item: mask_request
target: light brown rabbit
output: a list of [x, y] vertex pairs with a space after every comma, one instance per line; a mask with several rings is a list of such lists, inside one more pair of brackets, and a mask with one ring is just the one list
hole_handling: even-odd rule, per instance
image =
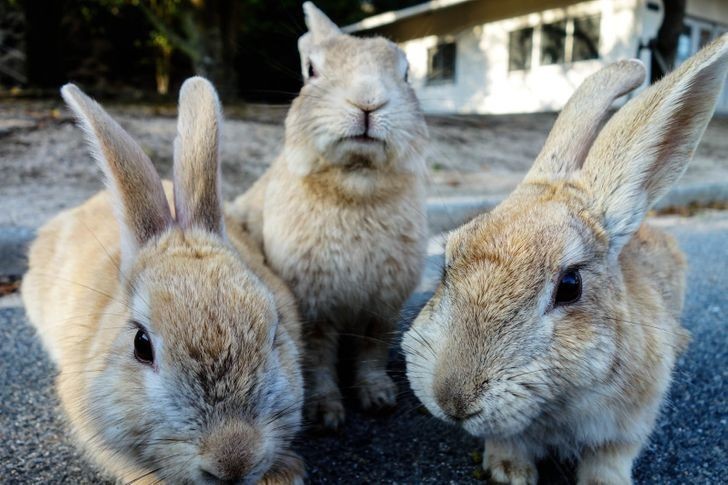
[[514, 193], [491, 213], [482, 215], [448, 235], [442, 283], [403, 339], [409, 382], [418, 397], [435, 416], [485, 439], [484, 465], [497, 483], [536, 484], [536, 461], [549, 452], [578, 461], [577, 478], [580, 484], [630, 484], [632, 464], [647, 441], [671, 379], [676, 357], [687, 346], [689, 335], [679, 322], [683, 304], [685, 260], [673, 238], [641, 222], [649, 209], [683, 173], [711, 117], [728, 69], [728, 36], [724, 36], [694, 56], [672, 74], [626, 103], [600, 131], [613, 100], [643, 83], [644, 67], [637, 61], [623, 61], [608, 66], [587, 79], [564, 108], [531, 171]]
[[185, 81], [180, 94], [178, 131], [174, 156], [174, 196], [170, 184], [163, 185], [146, 154], [104, 110], [73, 85], [63, 86], [62, 96], [77, 116], [105, 176], [108, 189], [76, 208], [62, 213], [42, 228], [30, 251], [30, 267], [21, 288], [28, 315], [59, 370], [56, 389], [78, 443], [105, 474], [128, 483], [303, 483], [303, 463], [289, 448], [300, 425], [303, 391], [299, 360], [300, 326], [292, 295], [264, 264], [258, 248], [236, 229], [226, 231], [220, 203], [218, 145], [221, 116], [216, 92], [206, 79], [194, 78]]
[[298, 40], [305, 83], [287, 115], [285, 143], [281, 154], [253, 188], [234, 202], [230, 210], [236, 221], [256, 236], [272, 268], [291, 286], [304, 319], [305, 367], [308, 371], [307, 415], [313, 421], [321, 421], [326, 428], [337, 428], [345, 417], [337, 381], [337, 354], [340, 334], [352, 334], [359, 347], [355, 376], [360, 402], [365, 409], [395, 405], [396, 387], [386, 372], [388, 344], [402, 304], [419, 281], [426, 247], [426, 218], [424, 204], [425, 165], [423, 155], [427, 140], [427, 129], [417, 100], [407, 80], [408, 63], [403, 52], [394, 44], [382, 38], [357, 38], [346, 35], [309, 1], [303, 5], [309, 31]]

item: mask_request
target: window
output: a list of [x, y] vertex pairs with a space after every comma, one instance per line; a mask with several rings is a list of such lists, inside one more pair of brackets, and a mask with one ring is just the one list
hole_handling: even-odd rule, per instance
[[699, 40], [699, 44], [698, 48], [701, 48], [708, 44], [712, 39], [712, 34], [711, 30], [706, 28], [702, 28], [701, 30], [700, 28]]
[[456, 55], [456, 46], [455, 41], [438, 45], [428, 50], [428, 62], [427, 83], [436, 83], [453, 81], [455, 77]]
[[526, 28], [514, 31], [509, 33], [509, 70], [522, 70], [529, 69], [531, 65], [531, 60], [533, 41], [533, 28]]
[[541, 65], [556, 64], [565, 62], [566, 55], [565, 51], [566, 39], [566, 20], [562, 21], [543, 25], [541, 35]]
[[600, 34], [600, 15], [595, 16], [579, 18], [574, 19], [573, 34], [572, 57], [571, 61], [579, 61], [599, 58], [599, 54], [598, 50]]
[[680, 35], [678, 39], [678, 43], [676, 53], [675, 66], [679, 65], [686, 61], [693, 53], [692, 44], [692, 27], [688, 25], [684, 25], [683, 30]]
[[595, 59], [599, 58], [599, 50], [601, 19], [601, 15], [593, 15], [576, 18], [567, 18], [560, 21], [522, 29], [509, 32], [509, 41], [508, 50], [509, 54], [508, 65], [509, 71], [529, 69], [533, 64], [531, 54], [534, 43], [534, 35], [536, 35], [536, 40], [540, 40], [540, 46], [536, 48], [540, 53], [539, 65], [553, 65]]

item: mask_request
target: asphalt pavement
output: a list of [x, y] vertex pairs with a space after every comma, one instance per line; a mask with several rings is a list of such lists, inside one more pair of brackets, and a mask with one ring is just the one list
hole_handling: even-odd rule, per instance
[[[678, 237], [690, 263], [684, 325], [691, 330], [694, 339], [688, 352], [680, 359], [671, 392], [651, 441], [638, 461], [634, 472], [635, 482], [645, 484], [726, 483], [728, 475], [728, 292], [728, 212], [698, 215], [690, 218], [661, 218], [655, 222]], [[299, 448], [305, 457], [310, 483], [483, 483], [474, 455], [481, 452], [481, 443], [463, 432], [438, 421], [423, 412], [402, 378], [404, 367], [401, 357], [396, 357], [391, 370], [399, 380], [402, 396], [397, 410], [388, 415], [371, 416], [360, 413], [350, 398], [346, 427], [338, 435], [324, 436], [309, 431], [300, 438]], [[24, 311], [11, 303], [0, 309], [0, 483], [96, 483], [104, 480], [79, 455], [70, 442], [52, 386], [55, 372], [32, 329], [26, 322]], [[571, 465], [547, 460], [541, 467], [542, 483], [570, 483]], [[402, 324], [404, 328], [429, 296], [427, 290], [414, 294], [405, 311]], [[425, 289], [434, 280], [441, 258], [435, 250], [429, 261]]]

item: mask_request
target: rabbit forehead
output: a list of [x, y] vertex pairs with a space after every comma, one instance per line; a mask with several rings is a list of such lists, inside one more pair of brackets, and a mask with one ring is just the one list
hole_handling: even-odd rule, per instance
[[[451, 234], [448, 240], [446, 251], [450, 260], [450, 272], [466, 275], [474, 273], [467, 268], [482, 267], [485, 273], [504, 277], [508, 274], [514, 283], [519, 279], [545, 281], [545, 276], [557, 274], [566, 267], [580, 263], [592, 255], [595, 242], [595, 233], [591, 220], [586, 213], [572, 207], [567, 203], [560, 201], [543, 202], [535, 200], [531, 203], [520, 203], [498, 207], [493, 213], [480, 217]], [[488, 278], [487, 285], [508, 285], [508, 281], [492, 281]]]
[[364, 70], [369, 72], [373, 69], [380, 70], [391, 70], [399, 67], [401, 62], [406, 62], [403, 52], [392, 42], [380, 37], [368, 38], [360, 38], [343, 35], [334, 37], [319, 45], [312, 48], [310, 55], [314, 64], [317, 60], [328, 66], [333, 66], [331, 69], [347, 77], [352, 77], [352, 70]]
[[271, 294], [229, 249], [221, 246], [190, 243], [189, 236], [178, 235], [176, 244], [159, 244], [161, 251], [154, 250], [147, 254], [141, 254], [137, 264], [143, 265], [133, 282], [135, 299], [145, 301], [147, 314], [141, 316], [145, 325], [163, 341], [164, 359], [172, 365], [187, 366], [213, 365], [215, 361], [225, 361], [241, 372], [240, 366], [255, 359], [245, 358], [269, 348], [273, 327], [277, 319], [275, 303]]

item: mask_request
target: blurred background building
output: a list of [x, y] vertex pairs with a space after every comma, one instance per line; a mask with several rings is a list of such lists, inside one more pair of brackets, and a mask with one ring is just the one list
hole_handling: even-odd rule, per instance
[[[345, 31], [361, 35], [383, 35], [397, 41], [408, 55], [412, 81], [427, 112], [444, 112], [489, 114], [552, 111], [561, 109], [575, 88], [589, 75], [608, 63], [620, 59], [637, 57], [645, 62], [652, 74], [647, 81], [661, 77], [671, 63], [656, 47], [656, 39], [666, 13], [666, 5], [657, 0], [597, 0], [591, 1], [557, 0], [434, 0], [418, 5], [369, 17], [347, 27]], [[728, 0], [687, 0], [678, 36], [674, 64], [678, 65], [711, 40], [728, 31]], [[724, 89], [717, 111], [728, 114], [728, 89]]]
[[[411, 63], [411, 78], [427, 113], [524, 113], [559, 110], [584, 78], [607, 63], [622, 58], [641, 57], [650, 71], [648, 82], [654, 82], [714, 38], [728, 30], [728, 0], [405, 0], [316, 0], [316, 4], [348, 32], [358, 35], [384, 35], [401, 44]], [[227, 104], [237, 99], [247, 102], [286, 103], [300, 90], [301, 79], [296, 40], [305, 30], [300, 0], [0, 0], [0, 97], [57, 98], [57, 88], [69, 80], [106, 99], [172, 102], [182, 80], [195, 73], [212, 79]], [[728, 90], [724, 91], [717, 112], [728, 113]]]

